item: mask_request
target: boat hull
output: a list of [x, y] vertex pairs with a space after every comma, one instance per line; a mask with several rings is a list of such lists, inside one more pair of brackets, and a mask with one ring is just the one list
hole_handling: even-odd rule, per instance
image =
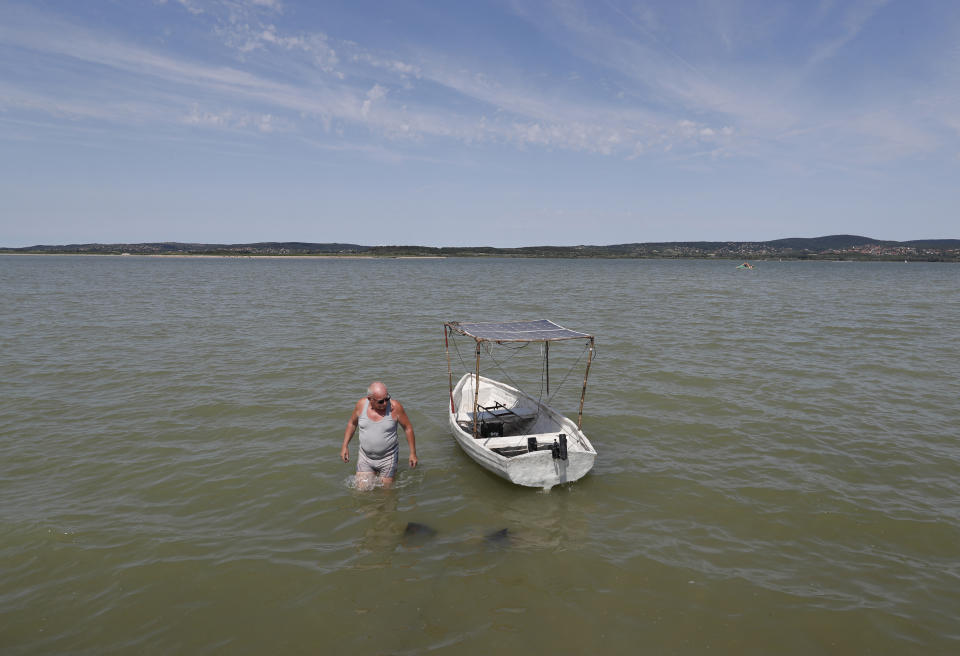
[[[484, 468], [518, 485], [548, 489], [556, 485], [574, 482], [592, 470], [597, 453], [588, 439], [574, 422], [517, 389], [495, 380], [480, 377], [480, 406], [491, 407], [498, 404], [505, 409], [479, 413], [481, 425], [477, 427], [478, 437], [474, 437], [473, 423], [474, 387], [475, 375], [466, 373], [453, 389], [453, 407], [448, 409], [449, 425], [456, 440], [465, 453]], [[556, 456], [553, 444], [561, 442], [561, 434], [566, 438], [566, 458]], [[539, 448], [532, 451], [526, 449], [530, 438], [535, 439]], [[481, 429], [493, 425], [496, 430], [491, 434], [483, 435]]]

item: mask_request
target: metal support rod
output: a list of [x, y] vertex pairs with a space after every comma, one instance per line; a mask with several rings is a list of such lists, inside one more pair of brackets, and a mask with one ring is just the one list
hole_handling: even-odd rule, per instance
[[545, 362], [546, 384], [546, 393], [549, 398], [550, 388], [549, 363], [549, 347], [550, 341], [544, 342], [545, 350]]
[[476, 345], [476, 363], [475, 386], [475, 393], [473, 421], [473, 435], [475, 439], [478, 433], [479, 417], [479, 412], [478, 405], [480, 377], [479, 374], [480, 358], [481, 346], [479, 340]]
[[582, 429], [582, 414], [587, 384], [587, 380], [592, 360], [592, 356], [594, 351], [594, 338], [591, 336], [589, 344], [589, 350], [582, 391], [578, 415], [578, 421], [577, 425], [578, 429]]

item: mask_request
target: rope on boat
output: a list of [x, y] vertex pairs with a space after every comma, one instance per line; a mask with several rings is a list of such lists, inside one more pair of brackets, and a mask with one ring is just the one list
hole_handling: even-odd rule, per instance
[[[552, 394], [548, 396], [547, 404], [552, 406], [553, 400], [563, 387], [572, 372], [579, 364], [589, 349], [589, 344], [586, 343], [577, 359], [568, 369], [566, 374]], [[546, 365], [544, 364], [542, 368], [541, 381], [541, 395], [544, 385], [544, 378]], [[596, 356], [596, 348], [593, 349]]]
[[[534, 419], [534, 423], [538, 419], [543, 402], [546, 378], [546, 372], [545, 343], [540, 343], [541, 363], [540, 387], [537, 399], [537, 413]], [[568, 369], [564, 377], [556, 387], [553, 393], [548, 396], [546, 404], [551, 406], [554, 399], [563, 387], [571, 374], [583, 359], [585, 353], [589, 351], [589, 343], [585, 343], [577, 359]], [[514, 388], [522, 390], [522, 388], [501, 365], [494, 354], [493, 342], [485, 341], [482, 346], [495, 366]], [[504, 344], [496, 344], [499, 348], [514, 352], [502, 363], [505, 364], [519, 355], [521, 351], [529, 346], [533, 342], [529, 342], [514, 346], [508, 346]], [[464, 371], [471, 372], [459, 350], [458, 339], [452, 333], [450, 341], [454, 344], [454, 349]], [[594, 358], [596, 358], [598, 351], [594, 345]]]
[[[486, 341], [481, 343], [485, 351], [497, 368], [509, 381], [515, 388], [520, 389], [520, 387], [504, 369], [494, 355], [492, 346], [492, 342]], [[503, 344], [497, 344], [500, 348], [515, 352], [504, 363], [516, 357], [521, 350], [528, 347], [531, 343], [524, 343], [516, 346], [507, 346]], [[454, 345], [456, 353], [462, 367], [465, 372], [471, 372], [471, 368], [467, 366], [459, 350], [458, 341], [454, 335], [450, 336], [454, 338], [450, 340]]]
[[[497, 368], [515, 389], [522, 389], [521, 387], [509, 374], [501, 365], [494, 355], [494, 350], [491, 345], [491, 342], [484, 342], [485, 349], [488, 355]], [[499, 346], [508, 350], [517, 351], [510, 356], [510, 357], [507, 361], [511, 360], [517, 356], [520, 350], [529, 346], [529, 343], [525, 343], [520, 346], [509, 347], [501, 344]]]
[[[489, 357], [496, 367], [514, 388], [522, 391], [522, 387], [517, 383], [501, 365], [494, 355], [493, 351], [492, 342], [483, 342], [483, 347]], [[513, 346], [507, 346], [503, 344], [498, 344], [499, 347], [514, 352], [509, 359], [510, 361], [517, 356], [521, 350], [526, 348], [531, 344], [528, 342]], [[454, 345], [455, 351], [464, 371], [471, 372], [459, 351], [458, 341], [453, 334], [451, 340]], [[534, 417], [533, 424], [539, 419], [540, 411], [540, 401], [542, 397], [542, 385], [541, 390], [540, 398], [538, 398], [537, 413]]]

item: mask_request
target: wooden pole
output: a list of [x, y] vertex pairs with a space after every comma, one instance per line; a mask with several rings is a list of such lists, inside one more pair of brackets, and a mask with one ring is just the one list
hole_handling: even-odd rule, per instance
[[589, 344], [588, 362], [587, 362], [583, 385], [578, 416], [578, 429], [582, 429], [582, 413], [584, 402], [588, 376], [592, 360], [592, 357], [594, 349], [594, 338], [591, 336]]
[[475, 386], [474, 414], [473, 429], [473, 437], [477, 439], [479, 420], [478, 412], [479, 382], [479, 371], [480, 359], [481, 345], [479, 341], [476, 342], [476, 363]]
[[549, 347], [550, 341], [544, 342], [545, 346], [545, 358], [546, 380], [546, 391], [548, 398], [550, 393], [549, 374]]
[[449, 351], [448, 332], [448, 326], [444, 324], [445, 346], [448, 368], [449, 390], [451, 413], [455, 413], [455, 408], [452, 393], [452, 373], [451, 360]]

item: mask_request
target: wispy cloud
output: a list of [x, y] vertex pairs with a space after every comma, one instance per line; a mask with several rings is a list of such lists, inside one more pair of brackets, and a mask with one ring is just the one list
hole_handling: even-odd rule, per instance
[[[841, 12], [838, 20], [833, 22], [839, 34], [817, 44], [814, 49], [809, 59], [809, 64], [818, 65], [833, 58], [847, 44], [858, 36], [866, 23], [873, 17], [876, 12], [889, 3], [890, 0], [860, 0], [856, 2], [844, 3], [834, 10]], [[835, 11], [825, 11], [825, 6], [821, 4], [821, 17], [825, 19], [832, 16]]]
[[[868, 217], [914, 207], [915, 189], [929, 184], [931, 216], [951, 227], [957, 191], [946, 183], [960, 161], [960, 9], [949, 3], [900, 3], [881, 0], [747, 0], [679, 2], [664, 0], [504, 0], [482, 3], [380, 3], [372, 13], [354, 3], [312, 3], [305, 0], [147, 0], [89, 5], [67, 1], [0, 0], [0, 145], [8, 154], [0, 199], [25, 217], [59, 214], [46, 198], [57, 196], [87, 206], [90, 216], [130, 217], [159, 175], [174, 189], [148, 209], [156, 216], [183, 216], [183, 205], [211, 203], [230, 217], [219, 225], [230, 231], [242, 220], [262, 231], [262, 210], [240, 197], [288, 198], [292, 218], [276, 220], [295, 232], [353, 239], [338, 217], [362, 216], [395, 240], [396, 220], [384, 218], [382, 198], [355, 190], [379, 188], [425, 226], [418, 239], [404, 228], [402, 239], [435, 240], [437, 220], [462, 212], [497, 215], [506, 229], [532, 216], [531, 234], [553, 234], [560, 218], [570, 221], [562, 240], [583, 244], [583, 224], [597, 225], [612, 240], [661, 238], [703, 237], [743, 225], [753, 232], [762, 222], [855, 213]], [[196, 185], [206, 170], [221, 171], [231, 185]], [[59, 185], [104, 193], [98, 198], [49, 193]], [[413, 191], [429, 184], [444, 190], [427, 203]], [[323, 185], [301, 184], [315, 167], [323, 167]], [[391, 175], [372, 178], [380, 164], [396, 167]], [[312, 211], [319, 203], [328, 208], [323, 219]], [[797, 231], [777, 228], [770, 238]]]
[[[611, 4], [614, 13], [596, 12], [592, 3], [565, 0], [534, 7], [517, 4], [516, 11], [562, 49], [621, 79], [630, 99], [647, 113], [645, 124], [672, 151], [685, 143], [694, 153], [707, 137], [725, 134], [724, 144], [712, 152], [769, 159], [786, 143], [791, 143], [791, 155], [822, 161], [838, 158], [860, 163], [878, 157], [887, 160], [935, 152], [939, 147], [929, 125], [916, 122], [916, 108], [893, 93], [881, 98], [857, 98], [823, 91], [816, 68], [843, 56], [845, 47], [857, 38], [888, 4], [888, 0], [861, 0], [851, 3], [823, 2], [807, 16], [795, 6], [788, 13], [781, 4], [740, 2], [711, 4], [700, 11], [682, 11], [671, 5], [661, 5], [658, 12], [646, 4], [641, 12]], [[888, 83], [884, 73], [867, 67], [862, 73]], [[675, 130], [669, 126], [695, 124], [696, 130]], [[799, 49], [801, 43], [813, 43], [812, 50]], [[685, 40], [675, 39], [678, 32], [687, 35]], [[604, 125], [617, 125], [617, 121], [605, 120]]]
[[[233, 66], [215, 66], [163, 54], [66, 23], [45, 23], [43, 29], [20, 26], [17, 30], [0, 28], [2, 42], [46, 55], [58, 55], [142, 78], [151, 78], [169, 85], [164, 104], [177, 104], [177, 88], [185, 123], [196, 126], [243, 128], [262, 125], [249, 116], [269, 114], [268, 108], [319, 118], [327, 130], [333, 120], [368, 127], [391, 139], [452, 138], [468, 142], [498, 141], [612, 154], [624, 148], [634, 151], [639, 141], [658, 141], [670, 134], [679, 135], [669, 126], [657, 127], [654, 117], [640, 110], [616, 110], [588, 104], [567, 103], [510, 88], [479, 73], [423, 67], [395, 58], [385, 58], [350, 44], [350, 63], [364, 67], [360, 74], [353, 70], [352, 79], [382, 79], [364, 90], [354, 82], [344, 83], [345, 71], [331, 68], [340, 60], [323, 34], [284, 36], [274, 26], [246, 30], [243, 44], [228, 37], [227, 43], [246, 53], [268, 46], [300, 50], [314, 57], [316, 71], [329, 73], [325, 79], [313, 78], [309, 84], [277, 81]], [[445, 93], [471, 99], [475, 107], [463, 114], [412, 99], [399, 103], [388, 102], [389, 89], [409, 87], [411, 77], [419, 84], [433, 84]], [[56, 97], [33, 94], [28, 101], [31, 109], [116, 120], [124, 118], [124, 112], [67, 99], [61, 89]], [[205, 108], [195, 98], [200, 91], [205, 97], [216, 91], [215, 105], [258, 103], [264, 112]], [[130, 86], [128, 94], [156, 94]], [[144, 105], [146, 100], [137, 100], [128, 107]]]
[[[837, 98], [827, 100], [811, 85], [809, 69], [836, 58], [886, 4], [886, 0], [865, 0], [852, 4], [824, 3], [807, 18], [811, 24], [828, 27], [805, 59], [762, 63], [765, 48], [791, 27], [780, 9], [745, 27], [744, 15], [753, 15], [753, 6], [729, 5], [703, 13], [705, 22], [687, 27], [688, 40], [672, 42], [666, 35], [678, 32], [670, 21], [687, 20], [688, 14], [670, 16], [649, 6], [621, 7], [615, 1], [601, 7], [575, 0], [538, 5], [516, 4], [514, 13], [584, 68], [575, 74], [507, 69], [408, 43], [403, 49], [339, 40], [319, 30], [292, 30], [282, 21], [287, 7], [276, 0], [178, 0], [210, 38], [203, 56], [138, 44], [103, 29], [93, 29], [31, 9], [18, 9], [16, 22], [0, 25], [0, 45], [70, 67], [87, 66], [94, 82], [44, 89], [32, 87], [26, 79], [4, 82], [2, 103], [8, 107], [88, 120], [178, 123], [194, 127], [298, 134], [315, 142], [319, 132], [333, 137], [363, 129], [371, 141], [451, 140], [464, 144], [496, 143], [625, 157], [710, 153], [712, 157], [759, 157], [788, 143], [823, 158], [858, 151], [892, 159], [938, 148], [927, 127], [911, 123], [895, 105], [838, 106]], [[699, 34], [720, 44], [721, 57], [695, 41]], [[618, 90], [614, 93], [583, 93], [602, 80]]]

